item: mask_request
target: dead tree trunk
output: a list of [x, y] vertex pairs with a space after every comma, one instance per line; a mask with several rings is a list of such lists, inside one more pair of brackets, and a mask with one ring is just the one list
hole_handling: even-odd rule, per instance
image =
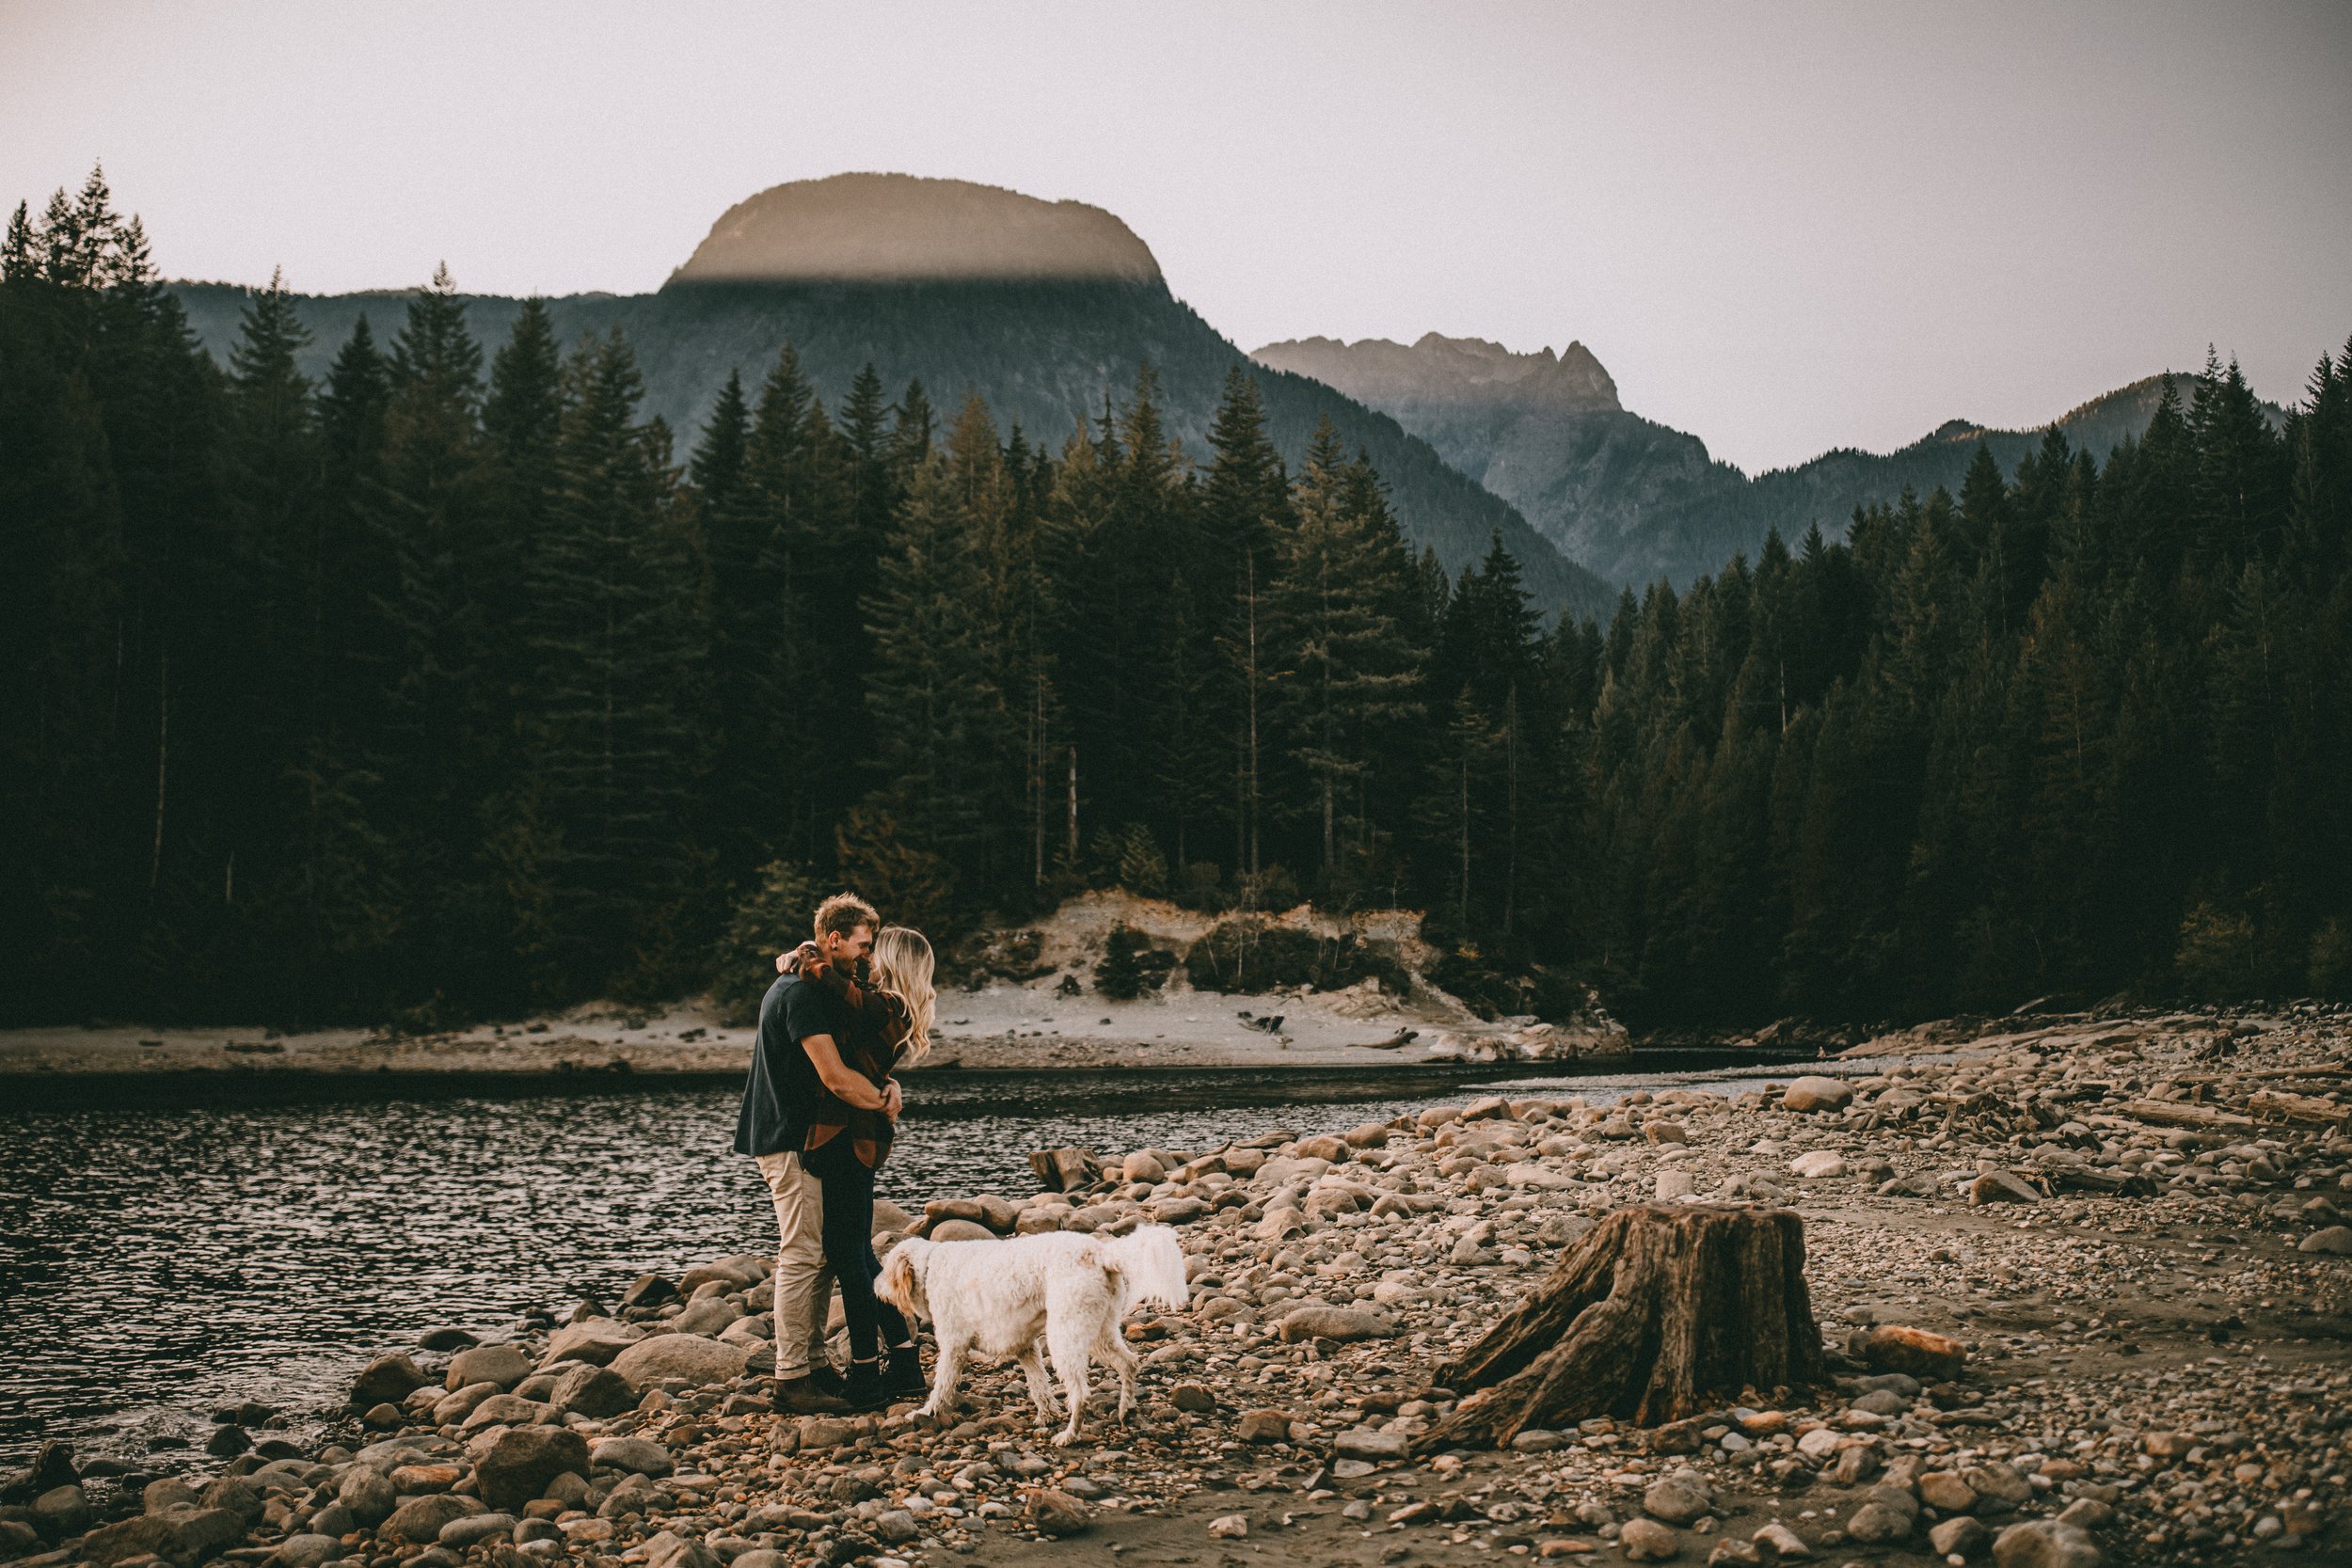
[[1560, 1427], [1602, 1415], [1651, 1427], [1736, 1401], [1745, 1389], [1769, 1398], [1773, 1389], [1813, 1386], [1827, 1381], [1822, 1347], [1804, 1282], [1803, 1224], [1796, 1213], [1740, 1206], [1661, 1205], [1624, 1208], [1607, 1216], [1564, 1254], [1547, 1279], [1466, 1354], [1437, 1368], [1438, 1382], [1466, 1394], [1458, 1407], [1434, 1426], [1418, 1446], [1502, 1446], [1522, 1429]]

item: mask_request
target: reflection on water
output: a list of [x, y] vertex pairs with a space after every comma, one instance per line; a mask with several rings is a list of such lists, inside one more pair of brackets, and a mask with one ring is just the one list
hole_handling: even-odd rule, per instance
[[[771, 1212], [752, 1164], [729, 1152], [739, 1091], [707, 1087], [422, 1101], [0, 1111], [0, 1453], [13, 1459], [44, 1434], [72, 1437], [84, 1456], [138, 1457], [154, 1438], [204, 1437], [211, 1406], [254, 1397], [293, 1413], [335, 1405], [360, 1361], [442, 1323], [498, 1329], [532, 1306], [565, 1309], [583, 1291], [610, 1302], [630, 1276], [773, 1245]], [[1319, 1133], [1461, 1097], [1466, 1087], [1427, 1074], [1070, 1073], [934, 1074], [920, 1080], [911, 1122], [881, 1180], [882, 1192], [914, 1210], [930, 1196], [992, 1190], [1016, 1197], [1033, 1188], [1026, 1152], [1056, 1145], [1199, 1150], [1279, 1129]]]

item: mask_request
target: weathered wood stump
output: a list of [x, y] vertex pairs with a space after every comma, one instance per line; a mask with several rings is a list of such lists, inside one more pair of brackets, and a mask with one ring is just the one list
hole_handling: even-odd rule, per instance
[[1808, 1386], [1827, 1381], [1822, 1347], [1804, 1280], [1803, 1223], [1794, 1212], [1728, 1205], [1655, 1205], [1613, 1211], [1567, 1249], [1547, 1278], [1468, 1353], [1437, 1368], [1437, 1381], [1467, 1396], [1420, 1440], [1420, 1448], [1506, 1445], [1521, 1429], [1560, 1427], [1602, 1415], [1651, 1427], [1731, 1402], [1744, 1390]]

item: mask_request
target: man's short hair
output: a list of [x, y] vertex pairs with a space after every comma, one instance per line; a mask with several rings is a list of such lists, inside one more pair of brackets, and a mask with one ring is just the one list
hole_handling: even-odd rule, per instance
[[873, 907], [855, 895], [845, 892], [827, 897], [817, 909], [813, 924], [814, 932], [819, 939], [829, 932], [847, 937], [861, 926], [879, 930], [880, 918]]

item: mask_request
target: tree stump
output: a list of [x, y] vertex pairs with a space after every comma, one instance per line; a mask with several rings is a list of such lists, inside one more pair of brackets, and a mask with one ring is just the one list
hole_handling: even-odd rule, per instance
[[1822, 1348], [1804, 1276], [1803, 1224], [1796, 1213], [1744, 1206], [1677, 1205], [1636, 1206], [1611, 1212], [1565, 1253], [1544, 1282], [1466, 1354], [1436, 1369], [1438, 1383], [1466, 1392], [1460, 1405], [1426, 1433], [1417, 1447], [1504, 1446], [1522, 1429], [1561, 1427], [1603, 1415], [1645, 1427], [1677, 1420], [1735, 1401], [1743, 1390], [1805, 1386], [1828, 1381]]

